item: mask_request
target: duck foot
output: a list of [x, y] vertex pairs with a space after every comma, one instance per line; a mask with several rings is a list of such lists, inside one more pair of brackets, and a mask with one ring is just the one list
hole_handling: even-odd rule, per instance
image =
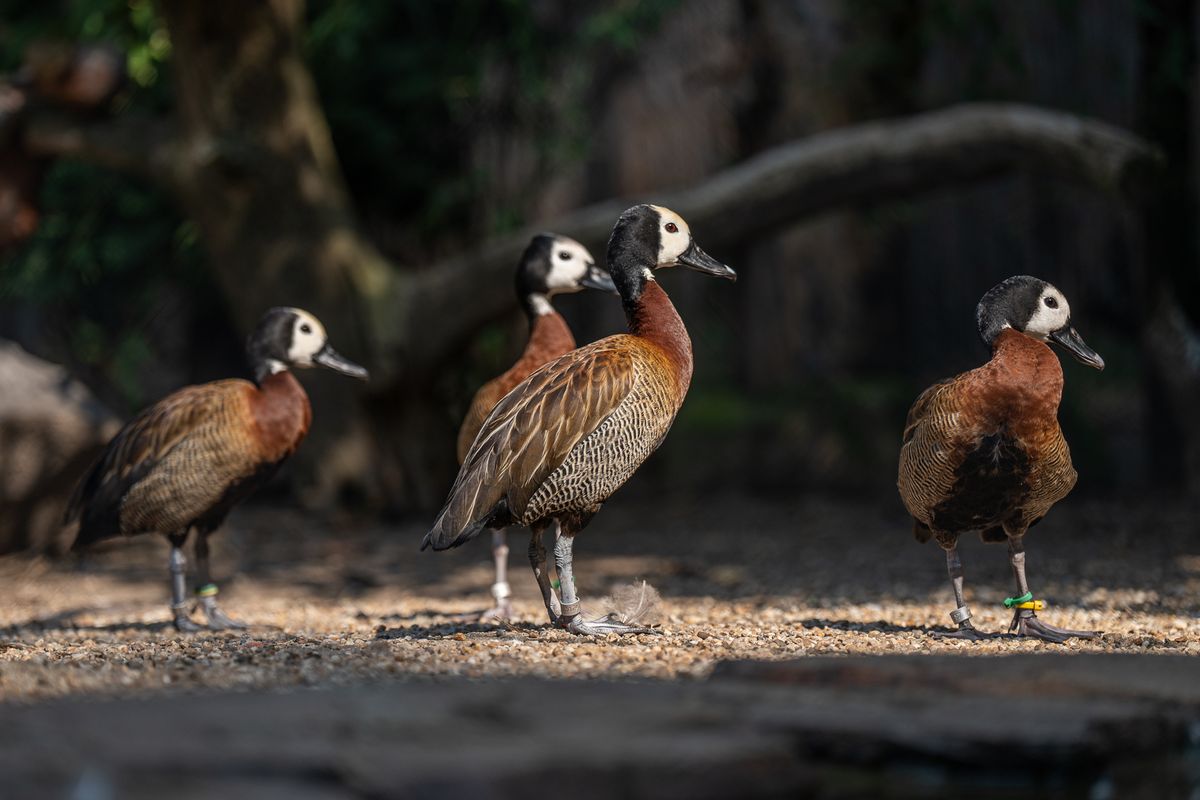
[[188, 608], [173, 608], [173, 625], [178, 632], [185, 633], [195, 633], [207, 630], [205, 626], [193, 621], [188, 614]]
[[995, 638], [995, 634], [984, 632], [977, 629], [969, 623], [965, 623], [956, 630], [952, 631], [930, 631], [931, 635], [935, 638], [953, 640], [980, 641]]
[[250, 628], [249, 624], [230, 617], [219, 607], [213, 598], [203, 598], [201, 604], [207, 620], [207, 629], [215, 631], [231, 629], [243, 630]]
[[[495, 599], [495, 606], [481, 613], [478, 618], [478, 622], [506, 621], [512, 617], [512, 608], [510, 599], [511, 589], [507, 581], [501, 580], [493, 585], [492, 592]], [[506, 546], [502, 550], [506, 559], [508, 550]], [[502, 568], [498, 560], [498, 571]]]
[[479, 614], [477, 620], [482, 623], [493, 622], [500, 622], [510, 620], [513, 614], [511, 603], [507, 601], [497, 603], [494, 607], [484, 611]]
[[[638, 626], [632, 626], [621, 622], [611, 614], [599, 619], [588, 621], [583, 620], [580, 614], [567, 619], [564, 626], [569, 632], [579, 635], [639, 634], [663, 634], [660, 629]], [[563, 620], [559, 619], [562, 625]]]
[[1100, 631], [1081, 631], [1058, 628], [1040, 620], [1033, 611], [1025, 610], [1018, 610], [1014, 615], [1010, 630], [1021, 636], [1032, 636], [1052, 643], [1061, 644], [1072, 638], [1093, 639], [1102, 636]]

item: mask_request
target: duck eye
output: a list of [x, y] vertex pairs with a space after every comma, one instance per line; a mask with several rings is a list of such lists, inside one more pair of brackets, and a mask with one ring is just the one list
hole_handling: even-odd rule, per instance
[[678, 232], [678, 226], [673, 222], [669, 222], [665, 224], [665, 228], [668, 232], [673, 234]]
[[1048, 307], [1052, 309], [1058, 308], [1058, 304], [1057, 300], [1053, 297], [1045, 297], [1044, 300], [1044, 304]]
[[564, 261], [572, 259], [572, 254], [568, 251], [560, 251], [558, 255], [559, 259]]
[[312, 327], [307, 323], [303, 323], [300, 327], [300, 331], [304, 334], [312, 334]]

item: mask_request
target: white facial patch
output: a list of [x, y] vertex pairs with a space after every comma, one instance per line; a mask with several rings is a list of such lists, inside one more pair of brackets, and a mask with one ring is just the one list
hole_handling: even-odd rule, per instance
[[671, 210], [660, 206], [650, 206], [659, 214], [659, 241], [658, 266], [673, 266], [677, 264], [679, 256], [683, 254], [692, 243], [690, 229], [685, 221], [678, 214]]
[[1024, 332], [1045, 341], [1051, 333], [1068, 325], [1070, 321], [1070, 308], [1065, 296], [1056, 288], [1047, 284], [1038, 300], [1036, 308], [1026, 325]]
[[326, 345], [327, 335], [321, 323], [312, 315], [301, 309], [294, 308], [290, 310], [296, 315], [293, 322], [291, 345], [288, 352], [288, 361], [297, 366], [312, 366], [314, 356]]
[[578, 292], [583, 288], [580, 283], [595, 262], [588, 250], [578, 242], [566, 237], [555, 237], [551, 249], [549, 271], [546, 278], [546, 285], [549, 293]]

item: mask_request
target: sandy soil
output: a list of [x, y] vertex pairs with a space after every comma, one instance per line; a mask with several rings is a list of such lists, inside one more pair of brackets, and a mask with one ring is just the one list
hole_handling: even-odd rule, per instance
[[[579, 538], [576, 548], [577, 576], [587, 612], [606, 611], [599, 597], [631, 579], [644, 579], [662, 593], [661, 635], [589, 639], [549, 628], [524, 553], [528, 537], [519, 530], [510, 535], [510, 564], [517, 616], [509, 625], [479, 624], [471, 616], [487, 606], [491, 581], [488, 543], [482, 539], [450, 553], [416, 552], [426, 520], [386, 526], [343, 520], [313, 520], [294, 510], [264, 507], [242, 509], [214, 542], [225, 610], [253, 624], [251, 631], [179, 635], [168, 624], [165, 541], [153, 536], [98, 547], [82, 563], [18, 557], [0, 558], [0, 700], [22, 702], [83, 693], [108, 696], [214, 688], [262, 688], [464, 676], [697, 678], [725, 659], [785, 659], [805, 655], [900, 653], [976, 654], [1101, 651], [1200, 655], [1200, 537], [1194, 516], [1184, 507], [1148, 501], [1135, 506], [1077, 501], [1058, 509], [1027, 538], [1028, 570], [1036, 593], [1050, 604], [1040, 616], [1061, 627], [1103, 630], [1104, 638], [1059, 646], [1007, 636], [980, 643], [938, 640], [929, 631], [946, 627], [951, 602], [942, 553], [934, 544], [918, 545], [897, 510], [814, 499], [790, 502], [678, 497], [663, 505], [614, 501]], [[976, 623], [986, 631], [1006, 631], [1010, 615], [999, 603], [1012, 589], [1005, 548], [969, 539], [961, 546]]]

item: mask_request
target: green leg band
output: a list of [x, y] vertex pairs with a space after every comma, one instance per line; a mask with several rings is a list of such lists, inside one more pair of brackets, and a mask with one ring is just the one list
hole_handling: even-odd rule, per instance
[[196, 589], [196, 595], [199, 597], [211, 597], [215, 596], [219, 593], [219, 589], [217, 585], [213, 583], [208, 583]]
[[551, 583], [552, 588], [556, 590], [561, 588], [560, 580], [556, 578], [556, 579], [552, 580]]
[[1028, 592], [1019, 597], [1008, 597], [1003, 602], [1004, 606], [1011, 609], [1013, 607], [1033, 600], [1033, 596], [1032, 592]]

